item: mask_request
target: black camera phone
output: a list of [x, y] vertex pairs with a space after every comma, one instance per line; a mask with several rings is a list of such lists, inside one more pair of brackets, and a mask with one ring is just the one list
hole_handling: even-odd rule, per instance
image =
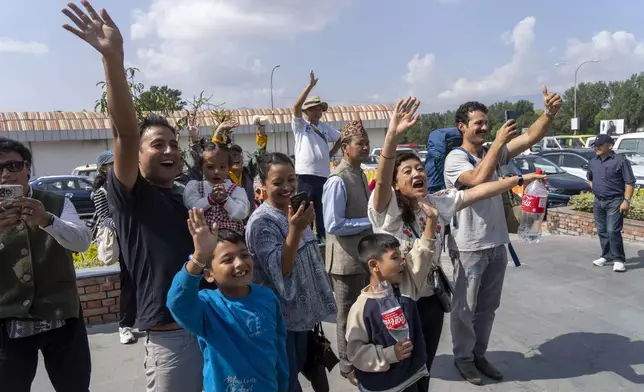
[[506, 110], [505, 113], [505, 121], [514, 120], [516, 121], [517, 117], [517, 112], [514, 110]]
[[296, 213], [301, 205], [303, 205], [306, 210], [310, 204], [310, 200], [307, 193], [305, 192], [299, 192], [290, 198], [290, 203], [294, 214], [295, 213]]

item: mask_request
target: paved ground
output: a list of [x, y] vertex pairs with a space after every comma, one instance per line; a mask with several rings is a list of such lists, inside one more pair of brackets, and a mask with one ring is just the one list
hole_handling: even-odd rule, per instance
[[[486, 386], [475, 387], [462, 381], [452, 363], [449, 323], [447, 319], [437, 358], [432, 369], [432, 392], [471, 391], [494, 392], [644, 392], [644, 253], [644, 244], [626, 244], [629, 271], [624, 274], [613, 273], [611, 267], [597, 268], [590, 265], [600, 247], [595, 239], [547, 235], [538, 245], [515, 245], [523, 265], [518, 268], [508, 266], [502, 307], [498, 313], [488, 356], [507, 375], [503, 383], [488, 382]], [[89, 330], [93, 361], [92, 392], [140, 392], [145, 390], [142, 364], [143, 352], [142, 342], [132, 346], [119, 345], [115, 325], [93, 327]], [[353, 387], [338, 375], [337, 367], [330, 377], [331, 391], [355, 391]], [[36, 392], [53, 392], [41, 365], [32, 390]], [[327, 335], [334, 342], [336, 328], [332, 321], [324, 325]], [[309, 386], [304, 391], [313, 391]]]

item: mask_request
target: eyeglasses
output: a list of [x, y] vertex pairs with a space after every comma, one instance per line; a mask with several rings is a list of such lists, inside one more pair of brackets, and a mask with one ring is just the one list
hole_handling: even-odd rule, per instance
[[27, 163], [26, 161], [21, 161], [19, 162], [11, 162], [4, 164], [0, 164], [0, 174], [2, 174], [6, 168], [10, 173], [16, 173], [22, 171]]

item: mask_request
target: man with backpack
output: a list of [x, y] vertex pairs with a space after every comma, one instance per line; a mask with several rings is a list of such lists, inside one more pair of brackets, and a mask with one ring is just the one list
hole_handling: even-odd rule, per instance
[[[475, 385], [482, 385], [481, 374], [500, 381], [504, 376], [485, 357], [496, 311], [500, 304], [503, 282], [508, 259], [505, 245], [510, 243], [502, 196], [496, 196], [479, 202], [458, 212], [452, 224], [448, 245], [450, 256], [454, 264], [454, 291], [451, 316], [451, 327], [455, 365], [464, 379]], [[486, 153], [483, 147], [488, 135], [487, 107], [479, 102], [468, 102], [460, 106], [456, 113], [456, 126], [462, 137], [462, 145], [447, 152], [444, 164], [444, 177], [446, 188], [471, 188], [488, 181], [497, 181], [500, 176], [500, 168], [544, 137], [562, 103], [561, 97], [556, 94], [548, 94], [547, 88], [541, 87], [546, 109], [526, 133], [516, 136], [516, 122], [510, 119], [498, 131], [495, 140]]]

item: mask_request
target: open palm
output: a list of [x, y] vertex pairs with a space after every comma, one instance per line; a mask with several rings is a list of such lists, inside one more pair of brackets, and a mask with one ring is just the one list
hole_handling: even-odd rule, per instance
[[408, 97], [407, 99], [398, 101], [391, 115], [390, 121], [388, 129], [388, 133], [393, 133], [394, 136], [399, 136], [401, 135], [412, 127], [419, 121], [419, 114], [415, 114], [420, 104], [420, 100], [414, 97]]
[[216, 225], [210, 227], [206, 222], [203, 210], [194, 208], [189, 211], [188, 227], [192, 237], [195, 250], [195, 254], [205, 255], [203, 256], [211, 257], [217, 245], [218, 239]]
[[100, 9], [100, 15], [96, 12], [89, 2], [85, 0], [81, 0], [81, 4], [87, 9], [87, 14], [74, 3], [69, 3], [67, 8], [61, 10], [78, 28], [73, 27], [67, 24], [63, 25], [63, 28], [71, 32], [88, 43], [102, 54], [106, 56], [123, 53], [123, 38], [118, 28], [105, 9]]

